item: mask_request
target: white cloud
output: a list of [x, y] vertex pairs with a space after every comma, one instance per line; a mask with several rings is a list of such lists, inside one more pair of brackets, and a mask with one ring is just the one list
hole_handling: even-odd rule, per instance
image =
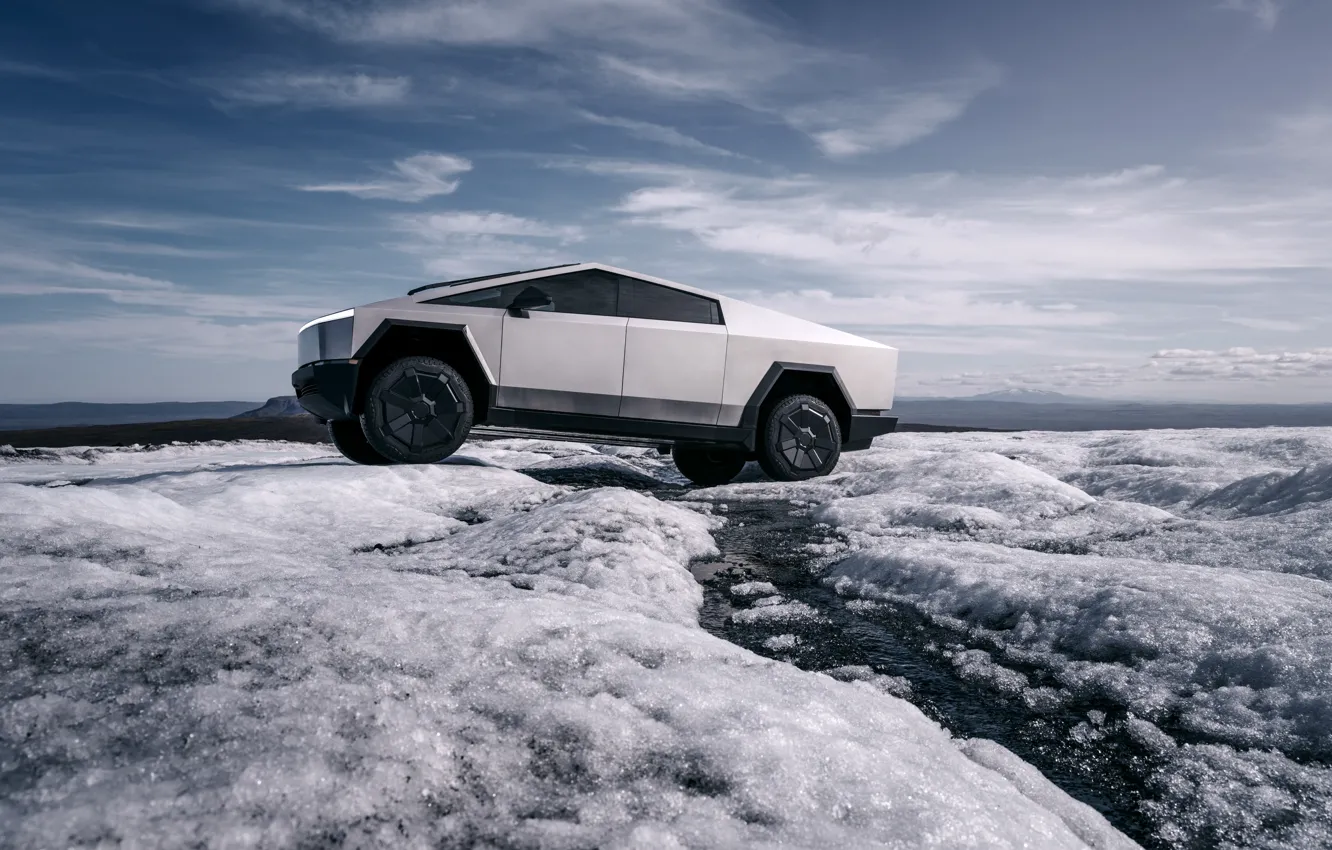
[[430, 44], [533, 48], [567, 56], [576, 54], [585, 63], [640, 86], [672, 94], [735, 94], [751, 91], [810, 61], [832, 56], [793, 41], [738, 10], [727, 0], [489, 0], [395, 0], [374, 4], [332, 0], [230, 0], [234, 5], [297, 23], [340, 40], [396, 44]]
[[1311, 105], [1304, 109], [1274, 116], [1268, 125], [1265, 138], [1258, 144], [1238, 149], [1238, 153], [1253, 155], [1266, 159], [1291, 164], [1301, 169], [1313, 166], [1332, 166], [1332, 109], [1319, 105]]
[[129, 314], [109, 314], [82, 318], [27, 322], [8, 326], [0, 338], [0, 350], [23, 352], [38, 349], [50, 349], [53, 345], [161, 355], [177, 358], [212, 360], [290, 360], [293, 356], [296, 333], [301, 324], [293, 321], [255, 321], [240, 323], [225, 323], [192, 316], [174, 316], [167, 322], [159, 315]]
[[172, 281], [125, 272], [105, 269], [65, 258], [15, 252], [0, 252], [0, 297], [72, 295], [104, 300], [113, 304], [169, 312], [170, 318], [156, 317], [157, 321], [168, 324], [183, 316], [216, 318], [283, 319], [306, 319], [326, 311], [327, 299], [321, 295], [302, 296], [261, 292], [208, 292], [189, 288]]
[[948, 328], [997, 327], [1031, 327], [1082, 328], [1107, 325], [1117, 321], [1115, 314], [1081, 311], [1071, 305], [1058, 305], [1067, 308], [1056, 310], [1019, 301], [1002, 301], [976, 298], [963, 292], [936, 289], [909, 294], [891, 294], [863, 296], [839, 296], [823, 290], [812, 290], [777, 292], [739, 291], [730, 294], [793, 315], [821, 323], [850, 328], [875, 328], [887, 330], [907, 326], [924, 326]]
[[1140, 390], [1184, 383], [1215, 387], [1219, 384], [1280, 384], [1314, 387], [1332, 377], [1332, 348], [1316, 348], [1305, 351], [1260, 352], [1250, 348], [1239, 347], [1221, 351], [1181, 349], [1159, 350], [1144, 361], [1072, 363], [1059, 364], [1029, 371], [1005, 372], [968, 371], [915, 382], [918, 387], [955, 387], [984, 390], [1006, 387], [1059, 390], [1114, 389], [1136, 388]]
[[1181, 380], [1274, 381], [1315, 377], [1332, 377], [1332, 348], [1317, 348], [1301, 352], [1259, 352], [1252, 348], [1237, 347], [1220, 351], [1173, 349], [1159, 351], [1152, 356], [1149, 367], [1160, 380]]
[[50, 66], [4, 59], [0, 59], [0, 75], [22, 76], [62, 81], [69, 81], [75, 79], [75, 74], [68, 71]]
[[1092, 189], [1105, 188], [1112, 188], [1135, 185], [1145, 183], [1163, 175], [1165, 171], [1164, 167], [1160, 165], [1145, 165], [1123, 169], [1105, 174], [1090, 174], [1071, 182], [1074, 185]]
[[597, 124], [619, 128], [633, 137], [697, 152], [730, 157], [738, 156], [734, 152], [702, 142], [671, 127], [637, 120], [599, 115], [585, 110], [580, 110], [578, 114], [585, 120]]
[[451, 194], [458, 188], [459, 181], [453, 178], [472, 169], [472, 163], [463, 157], [436, 153], [423, 153], [393, 162], [396, 176], [380, 180], [357, 183], [338, 183], [303, 185], [296, 187], [303, 191], [348, 193], [361, 198], [418, 202], [435, 196]]
[[1218, 8], [1244, 13], [1252, 16], [1259, 27], [1268, 31], [1274, 31], [1284, 4], [1283, 0], [1222, 0]]
[[1310, 324], [1286, 320], [1258, 318], [1234, 317], [1223, 317], [1221, 321], [1231, 324], [1256, 330], [1279, 332], [1299, 332], [1309, 328]]
[[570, 225], [556, 225], [502, 213], [460, 211], [440, 214], [396, 217], [395, 224], [408, 239], [396, 245], [398, 249], [419, 257], [426, 272], [442, 277], [456, 277], [522, 267], [549, 265], [573, 260], [565, 251], [565, 246], [584, 239], [582, 228]]
[[363, 73], [305, 72], [273, 72], [232, 80], [206, 83], [229, 102], [260, 106], [271, 105], [292, 105], [300, 107], [357, 107], [390, 105], [403, 102], [411, 90], [411, 78], [404, 76], [374, 76]]
[[0, 252], [0, 294], [38, 294], [43, 286], [54, 280], [63, 284], [63, 291], [70, 292], [91, 289], [101, 290], [111, 286], [121, 289], [160, 291], [176, 287], [172, 282], [133, 273], [102, 269], [75, 261], [17, 252]]
[[809, 135], [827, 157], [844, 158], [874, 151], [890, 151], [903, 147], [928, 136], [960, 117], [975, 98], [998, 82], [998, 72], [989, 72], [968, 81], [932, 90], [879, 92], [840, 100], [817, 101], [786, 110], [785, 117], [791, 124]]
[[[826, 49], [765, 24], [731, 0], [505, 0], [391, 0], [373, 5], [339, 0], [229, 0], [234, 5], [295, 23], [343, 41], [388, 44], [430, 44], [530, 49], [561, 66], [561, 77], [594, 87], [608, 82], [678, 99], [721, 98], [778, 117], [811, 136], [828, 155], [842, 157], [873, 150], [891, 150], [922, 138], [961, 115], [974, 97], [998, 81], [998, 71], [988, 67], [954, 82], [895, 80], [891, 89], [882, 85], [887, 72], [871, 57]], [[719, 150], [659, 125], [612, 119], [606, 121], [650, 140], [720, 154]]]
[[1332, 271], [1332, 196], [1318, 189], [1235, 182], [1171, 179], [1156, 165], [1073, 178], [1002, 177], [944, 174], [838, 180], [803, 177], [769, 180], [718, 171], [616, 162], [578, 163], [564, 160], [559, 167], [578, 167], [639, 184], [614, 210], [641, 227], [690, 234], [712, 250], [790, 266], [845, 282], [837, 290], [886, 289], [928, 283], [976, 290], [1048, 286], [1071, 281], [1131, 281], [1232, 286], [1284, 280], [1283, 275], [1308, 270]]
[[460, 211], [419, 216], [404, 216], [399, 219], [406, 228], [425, 238], [448, 238], [459, 235], [515, 236], [541, 238], [554, 238], [565, 242], [580, 241], [583, 237], [582, 230], [578, 226], [562, 225], [553, 225], [504, 213]]

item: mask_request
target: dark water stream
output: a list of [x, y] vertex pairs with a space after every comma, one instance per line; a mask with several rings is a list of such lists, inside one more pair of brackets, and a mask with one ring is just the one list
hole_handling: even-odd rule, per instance
[[[863, 611], [825, 586], [820, 579], [827, 567], [805, 547], [828, 541], [833, 530], [813, 523], [787, 501], [730, 503], [725, 506], [726, 525], [713, 533], [722, 554], [718, 562], [696, 565], [695, 572], [706, 588], [701, 623], [709, 632], [764, 656], [784, 660], [811, 671], [827, 671], [850, 665], [869, 666], [875, 673], [904, 678], [911, 689], [900, 694], [956, 736], [990, 738], [1014, 752], [1071, 795], [1099, 810], [1116, 828], [1147, 847], [1165, 847], [1138, 806], [1146, 794], [1146, 780], [1158, 765], [1151, 754], [1122, 731], [1123, 709], [1110, 704], [1077, 703], [1032, 707], [1017, 696], [963, 679], [939, 648], [956, 645], [958, 636], [928, 624], [914, 611], [882, 604]], [[731, 615], [752, 603], [732, 596], [730, 587], [749, 580], [773, 583], [784, 598], [807, 604], [819, 614], [818, 621], [736, 623]], [[796, 634], [797, 647], [774, 649], [763, 644], [778, 634]], [[1022, 669], [1035, 687], [1046, 683], [1040, 670]], [[1103, 714], [1101, 724], [1088, 723], [1089, 712]]]
[[[861, 606], [832, 592], [821, 580], [830, 564], [807, 547], [832, 541], [835, 530], [813, 523], [803, 510], [784, 500], [717, 503], [715, 509], [728, 522], [712, 533], [722, 554], [713, 562], [695, 564], [692, 569], [705, 590], [700, 622], [708, 632], [762, 655], [814, 671], [833, 671], [852, 666], [867, 667], [877, 674], [905, 679], [910, 688], [894, 685], [893, 690], [958, 737], [981, 737], [996, 741], [1039, 769], [1065, 792], [1100, 811], [1116, 828], [1148, 848], [1166, 847], [1139, 805], [1149, 794], [1146, 781], [1159, 766], [1149, 751], [1134, 742], [1124, 730], [1124, 709], [1111, 704], [1079, 703], [1030, 704], [1019, 695], [962, 678], [945, 654], [948, 648], [960, 648], [958, 635], [929, 624], [913, 610], [890, 605]], [[604, 469], [532, 471], [542, 480], [568, 486], [622, 486], [650, 492], [663, 500], [689, 499], [689, 490], [651, 479]], [[732, 615], [752, 605], [757, 596], [735, 597], [730, 588], [752, 580], [772, 583], [783, 598], [809, 605], [817, 616], [795, 621], [737, 622]], [[1048, 684], [1041, 669], [1019, 669], [1035, 687]], [[764, 644], [779, 635], [795, 635], [794, 647], [787, 641]]]

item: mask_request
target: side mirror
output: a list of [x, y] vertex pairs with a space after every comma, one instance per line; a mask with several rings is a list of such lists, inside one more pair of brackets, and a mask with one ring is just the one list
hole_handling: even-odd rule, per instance
[[549, 295], [535, 286], [529, 286], [515, 296], [507, 308], [510, 315], [515, 317], [528, 318], [530, 310], [550, 310], [553, 306], [553, 302]]

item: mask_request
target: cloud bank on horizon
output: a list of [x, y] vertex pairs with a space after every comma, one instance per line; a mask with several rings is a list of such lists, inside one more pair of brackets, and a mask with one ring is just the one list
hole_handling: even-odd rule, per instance
[[920, 396], [1016, 386], [1176, 400], [1331, 401], [1332, 101], [1325, 92], [1332, 7], [1306, 2], [1192, 0], [1167, 7], [1141, 0], [1098, 8], [951, 0], [919, 9], [864, 2], [747, 4], [734, 0], [372, 0], [200, 0], [165, 11], [149, 4], [23, 4], [0, 12], [0, 100], [9, 124], [0, 145], [0, 392], [5, 401], [256, 398], [286, 391], [295, 327], [317, 314], [399, 293], [425, 280], [592, 258], [757, 300], [893, 344], [903, 349], [902, 390]]

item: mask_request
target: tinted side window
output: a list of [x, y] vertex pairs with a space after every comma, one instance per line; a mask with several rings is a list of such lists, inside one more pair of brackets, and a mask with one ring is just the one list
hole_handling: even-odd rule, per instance
[[619, 284], [616, 276], [595, 270], [536, 279], [432, 299], [427, 303], [461, 306], [507, 308], [515, 296], [530, 287], [549, 295], [553, 303], [552, 312], [615, 316], [619, 314]]
[[443, 305], [506, 308], [512, 299], [526, 284], [510, 284], [503, 286], [499, 286], [459, 293], [428, 300], [426, 303]]
[[553, 302], [552, 312], [607, 316], [618, 316], [619, 288], [616, 276], [595, 270], [588, 270], [536, 280], [528, 282], [550, 296]]
[[709, 324], [722, 324], [719, 305], [713, 300], [671, 288], [633, 279], [628, 288], [631, 293], [627, 315], [631, 318], [636, 318]]

